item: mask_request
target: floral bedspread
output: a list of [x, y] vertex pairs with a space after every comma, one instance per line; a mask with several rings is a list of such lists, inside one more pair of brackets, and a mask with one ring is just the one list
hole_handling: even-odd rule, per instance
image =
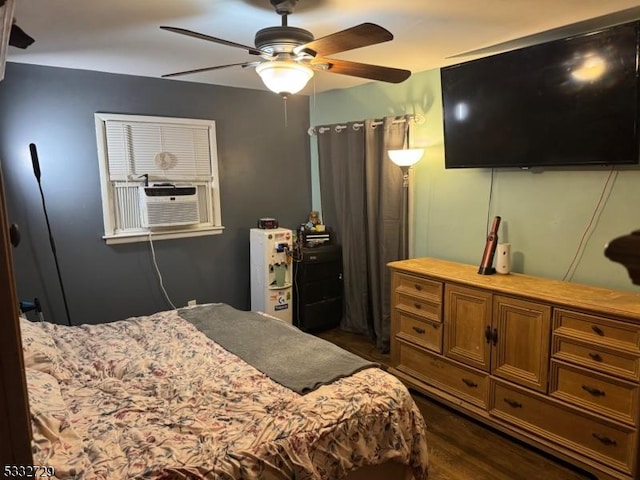
[[33, 430], [34, 464], [54, 466], [57, 478], [99, 479], [136, 478], [279, 479], [340, 479], [355, 467], [392, 460], [411, 466], [416, 480], [426, 479], [427, 451], [424, 420], [405, 387], [394, 377], [377, 368], [366, 369], [302, 396], [285, 388], [206, 337], [173, 310], [101, 325], [65, 326], [21, 320], [22, 335]]

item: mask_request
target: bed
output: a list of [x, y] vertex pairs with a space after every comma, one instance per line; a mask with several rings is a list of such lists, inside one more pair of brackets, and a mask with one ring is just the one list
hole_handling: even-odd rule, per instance
[[34, 464], [53, 467], [57, 478], [100, 479], [127, 478], [299, 479], [411, 478], [421, 480], [427, 477], [428, 459], [424, 419], [404, 385], [391, 375], [364, 360], [274, 318], [254, 312], [242, 312], [224, 304], [209, 304], [97, 325], [66, 326], [20, 319], [32, 424]]

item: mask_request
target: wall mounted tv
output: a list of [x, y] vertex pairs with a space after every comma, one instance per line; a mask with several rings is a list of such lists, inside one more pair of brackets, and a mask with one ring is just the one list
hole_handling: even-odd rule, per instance
[[639, 23], [633, 22], [582, 35], [532, 46], [443, 68], [441, 73], [444, 119], [445, 168], [520, 167], [637, 164], [639, 160], [638, 110], [639, 102], [638, 48], [639, 44]]

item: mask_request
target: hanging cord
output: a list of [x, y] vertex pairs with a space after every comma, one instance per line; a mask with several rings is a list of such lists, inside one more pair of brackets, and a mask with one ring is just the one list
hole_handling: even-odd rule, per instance
[[58, 279], [60, 286], [65, 310], [68, 326], [72, 325], [63, 282], [59, 265], [55, 243], [51, 229], [41, 182], [41, 172], [38, 157], [36, 145], [32, 143], [29, 146], [34, 174], [37, 180], [42, 202], [43, 209], [49, 236], [50, 247], [54, 258]]
[[495, 170], [493, 167], [491, 170], [490, 185], [487, 216], [486, 225], [486, 235], [489, 235], [490, 231], [490, 223], [493, 200], [494, 178]]
[[288, 125], [287, 108], [287, 98], [288, 98], [286, 94], [283, 94], [282, 96], [283, 100], [284, 118], [284, 125], [286, 129]]
[[157, 263], [154, 247], [152, 239], [152, 234], [153, 233], [149, 232], [149, 242], [152, 255], [153, 262], [159, 281], [161, 289], [167, 301], [175, 311], [176, 307], [171, 300], [166, 291], [163, 283], [163, 279]]
[[581, 257], [585, 247], [586, 247], [585, 242], [587, 235], [591, 228], [596, 218], [602, 211], [601, 206], [604, 200], [608, 196], [606, 191], [610, 191], [609, 185], [611, 181], [612, 187], [618, 172], [615, 171], [615, 167], [612, 167], [607, 178], [598, 201], [588, 224], [584, 231], [575, 254], [567, 270], [562, 279], [564, 281], [572, 277], [575, 272], [575, 268], [577, 268], [577, 260]]
[[317, 87], [315, 77], [314, 75], [312, 82], [313, 80], [313, 105], [315, 109], [317, 105], [316, 98], [317, 100]]

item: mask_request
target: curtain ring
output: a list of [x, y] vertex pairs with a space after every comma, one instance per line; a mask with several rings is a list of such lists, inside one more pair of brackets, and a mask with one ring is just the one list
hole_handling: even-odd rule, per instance
[[424, 116], [420, 114], [411, 114], [413, 115], [408, 115], [408, 122], [413, 123], [419, 125], [423, 124], [425, 120]]
[[347, 127], [343, 125], [337, 125], [335, 126], [335, 130], [338, 134], [339, 133]]

